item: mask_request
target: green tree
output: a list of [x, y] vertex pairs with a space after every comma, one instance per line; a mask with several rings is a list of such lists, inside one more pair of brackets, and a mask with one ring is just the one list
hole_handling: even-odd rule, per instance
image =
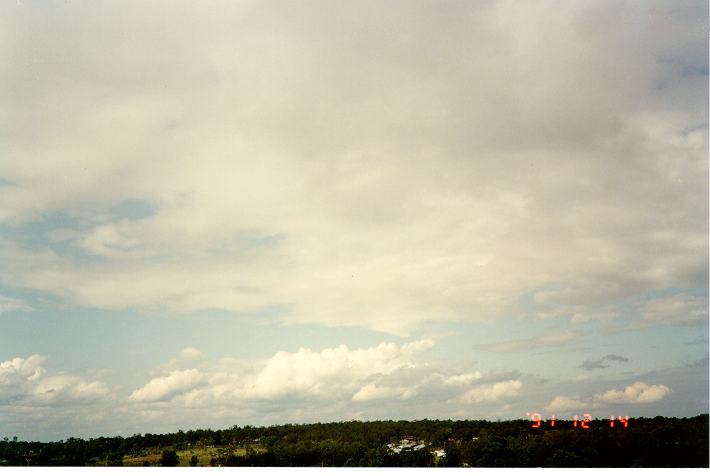
[[461, 464], [461, 453], [457, 447], [452, 446], [447, 449], [446, 454], [446, 458], [445, 456], [444, 463], [445, 467], [459, 467]]
[[177, 466], [179, 463], [179, 458], [177, 454], [174, 450], [163, 450], [160, 460], [160, 465], [166, 467]]
[[108, 454], [107, 459], [107, 466], [123, 466], [123, 454], [120, 452], [113, 452]]
[[197, 466], [198, 462], [198, 458], [197, 455], [192, 455], [190, 459], [190, 466], [193, 467]]

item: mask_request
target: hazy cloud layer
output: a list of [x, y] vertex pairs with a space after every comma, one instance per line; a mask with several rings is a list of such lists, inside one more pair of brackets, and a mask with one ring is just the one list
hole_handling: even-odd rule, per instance
[[474, 387], [461, 396], [458, 401], [462, 403], [470, 403], [493, 402], [509, 397], [517, 396], [523, 385], [520, 380], [510, 380], [488, 385], [482, 385]]
[[671, 325], [675, 324], [688, 325], [696, 325], [708, 322], [708, 300], [707, 296], [694, 296], [683, 294], [649, 300], [644, 303], [642, 309], [640, 325], [646, 326], [650, 325], [659, 324]]
[[583, 334], [575, 331], [565, 331], [563, 332], [536, 336], [528, 338], [505, 341], [492, 344], [484, 345], [484, 349], [496, 352], [506, 352], [527, 351], [542, 348], [563, 348], [572, 344], [574, 340]]
[[[72, 217], [65, 227], [55, 227], [33, 246], [6, 236], [0, 240], [1, 283], [51, 293], [71, 305], [112, 308], [249, 310], [277, 303], [290, 306], [289, 321], [357, 325], [403, 334], [427, 319], [475, 319], [495, 316], [531, 288], [540, 309], [577, 303], [593, 309], [612, 299], [629, 298], [657, 289], [706, 287], [707, 196], [705, 52], [701, 4], [694, 2], [576, 2], [560, 9], [553, 2], [502, 2], [448, 4], [357, 2], [336, 7], [326, 2], [295, 6], [276, 2], [218, 3], [206, 8], [189, 3], [58, 6], [49, 12], [39, 4], [6, 5], [2, 15], [9, 46], [3, 52], [2, 127], [6, 132], [0, 168], [0, 222], [12, 230], [60, 212]], [[119, 213], [125, 203], [141, 204], [144, 213]], [[651, 309], [645, 322], [662, 322]]]
[[559, 395], [554, 397], [545, 408], [546, 410], [551, 412], [568, 411], [578, 411], [578, 412], [586, 407], [585, 403], [576, 398], [563, 395]]

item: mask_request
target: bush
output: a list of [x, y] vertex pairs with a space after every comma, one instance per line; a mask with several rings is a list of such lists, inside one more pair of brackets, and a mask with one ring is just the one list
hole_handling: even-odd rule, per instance
[[161, 455], [160, 464], [162, 466], [168, 467], [177, 466], [179, 463], [179, 458], [177, 454], [174, 450], [164, 450]]

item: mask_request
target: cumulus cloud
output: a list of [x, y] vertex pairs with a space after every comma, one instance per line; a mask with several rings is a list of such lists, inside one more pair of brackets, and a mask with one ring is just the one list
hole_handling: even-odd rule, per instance
[[263, 368], [243, 391], [245, 396], [255, 398], [273, 398], [295, 393], [317, 395], [336, 390], [340, 386], [349, 386], [354, 382], [377, 374], [386, 375], [405, 367], [416, 366], [419, 354], [433, 346], [434, 342], [430, 340], [422, 340], [400, 345], [389, 343], [382, 343], [375, 347], [350, 350], [345, 344], [334, 348], [328, 348], [318, 352], [303, 348], [294, 353], [280, 352], [267, 360]]
[[38, 380], [46, 373], [46, 369], [40, 365], [46, 362], [46, 358], [37, 354], [33, 354], [27, 358], [17, 357], [6, 361], [0, 362], [0, 386], [11, 386], [23, 380], [32, 381]]
[[377, 380], [410, 369], [416, 369], [423, 365], [422, 353], [435, 345], [432, 340], [424, 339], [403, 344], [383, 343], [373, 347], [350, 349], [346, 344], [317, 351], [307, 348], [301, 348], [294, 352], [281, 351], [262, 361], [248, 364], [239, 361], [231, 362], [238, 370], [230, 370], [230, 361], [222, 361], [221, 366], [199, 371], [195, 369], [170, 371], [167, 375], [155, 378], [129, 396], [129, 401], [145, 403], [167, 401], [178, 397], [191, 406], [207, 405], [211, 402], [240, 401], [277, 401], [290, 397], [324, 399], [348, 399], [357, 394], [353, 401], [366, 401], [396, 394], [401, 398], [407, 398], [413, 395], [413, 389], [408, 386], [380, 384]]
[[621, 390], [611, 389], [604, 393], [594, 396], [595, 400], [599, 402], [610, 403], [625, 403], [636, 404], [656, 402], [663, 399], [671, 393], [671, 389], [665, 385], [661, 384], [655, 385], [650, 385], [644, 382], [636, 382]]
[[629, 361], [629, 359], [625, 357], [619, 355], [613, 354], [608, 354], [598, 360], [585, 360], [579, 367], [588, 370], [594, 370], [608, 368], [610, 362], [616, 362], [625, 363]]
[[132, 392], [128, 400], [135, 403], [147, 403], [163, 401], [168, 401], [175, 397], [192, 389], [203, 383], [203, 377], [197, 369], [190, 369], [186, 370], [176, 370], [171, 372], [165, 376], [155, 378], [149, 381], [145, 386]]
[[36, 353], [26, 358], [18, 357], [0, 362], [0, 400], [31, 407], [47, 405], [72, 405], [93, 402], [108, 397], [110, 393], [109, 388], [101, 381], [88, 381], [77, 375], [66, 373], [48, 373], [44, 365], [46, 358]]
[[[429, 362], [426, 352], [435, 344], [430, 340], [424, 339], [401, 344], [386, 342], [368, 347], [354, 348], [343, 345], [318, 350], [301, 348], [293, 352], [281, 351], [264, 360], [247, 361], [232, 359], [222, 359], [214, 365], [206, 360], [200, 370], [174, 370], [153, 379], [130, 395], [128, 400], [150, 411], [206, 411], [227, 414], [234, 411], [235, 405], [247, 414], [259, 415], [268, 414], [270, 418], [301, 421], [305, 418], [323, 421], [326, 409], [330, 418], [390, 418], [394, 415], [427, 415], [421, 411], [422, 405], [430, 411], [454, 414], [464, 405], [475, 404], [494, 411], [493, 406], [519, 395], [523, 387], [522, 381], [511, 372], [486, 375], [480, 371], [455, 372], [444, 362]], [[310, 407], [322, 408], [322, 412], [311, 412]], [[401, 402], [406, 400], [408, 407], [402, 407]]]
[[495, 402], [501, 399], [509, 398], [517, 396], [524, 384], [519, 380], [500, 381], [490, 385], [483, 385], [477, 386], [469, 390], [459, 397], [458, 401], [462, 403], [476, 403]]
[[[357, 325], [403, 335], [430, 319], [484, 319], [498, 316], [532, 289], [537, 307], [585, 303], [591, 317], [603, 303], [670, 287], [707, 287], [707, 190], [706, 74], [688, 74], [706, 65], [703, 3], [576, 2], [561, 10], [546, 2], [453, 3], [435, 11], [425, 4], [410, 5], [405, 16], [398, 2], [309, 3], [293, 10], [273, 3], [237, 3], [210, 9], [188, 2], [148, 6], [139, 1], [111, 8], [95, 5], [50, 7], [39, 5], [2, 6], [2, 30], [16, 40], [0, 54], [0, 72], [10, 85], [0, 93], [5, 152], [0, 160], [0, 222], [17, 231], [0, 239], [0, 284], [49, 293], [70, 305], [107, 309], [165, 309], [182, 313], [207, 308], [247, 311], [281, 303], [289, 308], [283, 320], [331, 325]], [[58, 212], [77, 218], [56, 248], [40, 236], [31, 244], [21, 238], [22, 229]], [[145, 216], [122, 216], [112, 210], [130, 200], [151, 204]], [[189, 24], [170, 18], [194, 18]]]

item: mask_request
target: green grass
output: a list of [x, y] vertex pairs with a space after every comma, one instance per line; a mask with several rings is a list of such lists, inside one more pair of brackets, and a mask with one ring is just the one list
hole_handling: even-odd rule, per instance
[[[180, 461], [178, 466], [183, 467], [189, 467], [192, 456], [196, 455], [198, 459], [197, 466], [208, 466], [213, 458], [234, 454], [238, 456], [244, 456], [246, 453], [246, 447], [235, 447], [231, 448], [225, 447], [216, 447], [212, 448], [198, 447], [193, 447], [189, 449], [176, 451]], [[155, 449], [151, 452], [143, 455], [124, 456], [123, 461], [123, 466], [134, 467], [144, 466], [146, 462], [151, 466], [159, 466], [162, 452], [165, 448]], [[256, 450], [261, 451], [261, 447], [251, 447]]]

